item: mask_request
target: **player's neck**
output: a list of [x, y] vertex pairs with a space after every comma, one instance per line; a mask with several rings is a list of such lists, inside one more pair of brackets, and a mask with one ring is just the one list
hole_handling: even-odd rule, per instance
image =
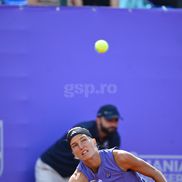
[[94, 157], [92, 157], [88, 160], [87, 161], [83, 161], [85, 165], [91, 169], [94, 173], [98, 173], [97, 172], [101, 163], [101, 158], [99, 152], [97, 152], [92, 156]]

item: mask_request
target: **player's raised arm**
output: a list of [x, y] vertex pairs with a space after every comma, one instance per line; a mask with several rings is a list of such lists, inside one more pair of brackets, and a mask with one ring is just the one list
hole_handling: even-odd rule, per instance
[[167, 181], [162, 173], [157, 169], [148, 163], [141, 159], [128, 152], [121, 150], [114, 150], [113, 153], [114, 157], [116, 161], [116, 162], [121, 169], [125, 171], [131, 170], [139, 173], [152, 178], [155, 182], [167, 182]]
[[88, 180], [84, 174], [78, 170], [76, 169], [75, 171], [70, 178], [68, 182], [88, 182]]

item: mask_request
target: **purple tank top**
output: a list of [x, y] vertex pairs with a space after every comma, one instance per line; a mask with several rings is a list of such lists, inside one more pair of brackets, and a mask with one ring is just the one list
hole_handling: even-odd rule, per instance
[[113, 153], [112, 153], [114, 148], [112, 149], [107, 149], [101, 150], [99, 151], [101, 159], [101, 164], [99, 168], [97, 173], [93, 173], [87, 166], [86, 167], [82, 161], [81, 161], [77, 167], [77, 169], [83, 173], [88, 179], [89, 182], [144, 182], [144, 181], [139, 175], [139, 174], [133, 171], [128, 171], [126, 172], [121, 169], [116, 163], [114, 159]]

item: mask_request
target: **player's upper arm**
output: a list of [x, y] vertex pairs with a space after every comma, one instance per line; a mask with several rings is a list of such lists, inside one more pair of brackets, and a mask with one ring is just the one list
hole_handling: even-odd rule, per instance
[[116, 161], [116, 162], [120, 168], [121, 168], [125, 171], [130, 170], [136, 171], [143, 174], [144, 172], [145, 174], [143, 175], [147, 175], [146, 173], [148, 170], [148, 173], [152, 172], [155, 168], [143, 160], [139, 158], [128, 152], [121, 150], [114, 150], [113, 153], [114, 157]]
[[73, 173], [68, 182], [88, 182], [88, 179], [87, 178], [83, 173], [76, 169], [77, 170]]
[[151, 165], [143, 160], [139, 158], [128, 152], [121, 150], [114, 150], [113, 153], [115, 160], [118, 165], [121, 169], [125, 171], [130, 170], [132, 170], [140, 173], [144, 175], [152, 178], [156, 180], [157, 181], [165, 181], [165, 180], [161, 172]]

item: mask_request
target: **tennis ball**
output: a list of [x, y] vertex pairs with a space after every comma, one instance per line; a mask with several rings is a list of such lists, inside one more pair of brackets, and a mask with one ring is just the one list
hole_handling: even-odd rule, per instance
[[108, 42], [104, 40], [97, 40], [95, 43], [95, 50], [99, 53], [104, 53], [108, 51], [109, 47]]

